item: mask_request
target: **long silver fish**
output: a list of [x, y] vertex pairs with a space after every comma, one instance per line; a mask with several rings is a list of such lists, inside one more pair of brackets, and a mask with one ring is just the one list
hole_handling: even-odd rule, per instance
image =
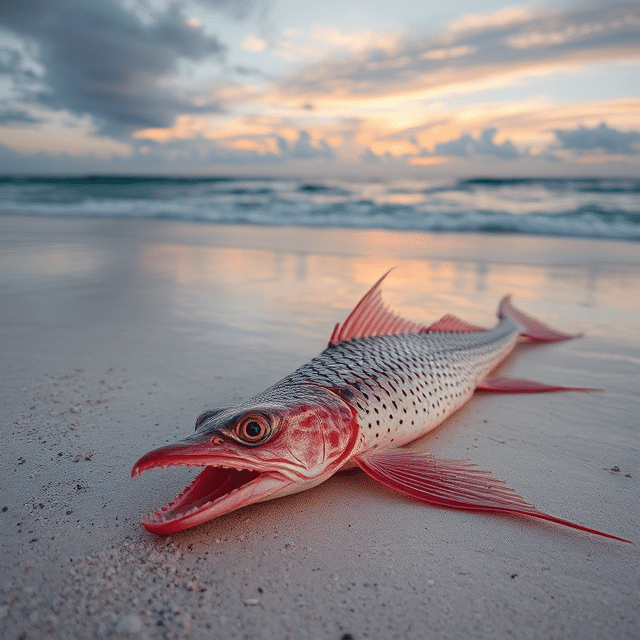
[[548, 515], [534, 508], [499, 480], [465, 460], [442, 459], [400, 448], [431, 431], [471, 398], [476, 390], [513, 393], [591, 390], [582, 388], [557, 386], [490, 375], [510, 353], [521, 335], [535, 342], [555, 342], [575, 337], [555, 330], [517, 310], [506, 296], [499, 305], [497, 325], [488, 331], [448, 315], [428, 327], [402, 319], [383, 305], [380, 286], [388, 272], [370, 289], [342, 325], [336, 325], [326, 350], [278, 383], [243, 403], [205, 412], [196, 419], [196, 432], [182, 441], [148, 452], [133, 466], [132, 477], [150, 468], [180, 465], [205, 467], [174, 501], [141, 519], [148, 532], [167, 534], [186, 529], [249, 504], [281, 497], [314, 487], [340, 471], [357, 466], [379, 482], [406, 495], [431, 504], [460, 509], [532, 516], [617, 540], [624, 539]]

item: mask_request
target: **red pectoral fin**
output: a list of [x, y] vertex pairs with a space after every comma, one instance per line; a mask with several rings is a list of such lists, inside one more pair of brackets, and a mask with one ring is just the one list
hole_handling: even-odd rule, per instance
[[543, 383], [516, 378], [496, 377], [486, 377], [483, 381], [476, 386], [476, 390], [503, 393], [537, 393], [567, 391], [580, 391], [584, 392], [593, 391], [604, 391], [601, 389], [589, 388], [569, 387], [553, 385], [548, 385]]
[[493, 477], [490, 472], [482, 470], [466, 460], [437, 459], [430, 454], [396, 450], [357, 457], [354, 462], [371, 477], [381, 483], [405, 495], [430, 504], [463, 510], [526, 515], [560, 524], [580, 530], [626, 542], [630, 541], [545, 514], [524, 500], [503, 482]]

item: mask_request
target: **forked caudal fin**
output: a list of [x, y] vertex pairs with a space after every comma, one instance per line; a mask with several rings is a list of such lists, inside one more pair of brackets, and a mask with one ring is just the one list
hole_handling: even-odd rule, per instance
[[565, 333], [555, 330], [538, 320], [515, 308], [511, 302], [511, 297], [508, 295], [501, 300], [498, 311], [498, 317], [501, 319], [506, 317], [512, 319], [523, 327], [521, 335], [526, 337], [535, 342], [554, 342], [567, 340], [580, 336]]
[[374, 480], [403, 494], [426, 503], [463, 510], [524, 515], [545, 520], [579, 530], [624, 542], [631, 543], [631, 541], [546, 514], [527, 502], [504, 483], [492, 476], [491, 472], [483, 471], [467, 460], [438, 459], [431, 455], [410, 451], [395, 450], [357, 457], [353, 461]]

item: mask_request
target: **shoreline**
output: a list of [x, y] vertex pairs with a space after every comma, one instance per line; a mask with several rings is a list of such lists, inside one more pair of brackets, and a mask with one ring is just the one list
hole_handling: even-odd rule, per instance
[[477, 395], [439, 429], [414, 445], [451, 458], [468, 458], [494, 474], [543, 511], [634, 540], [640, 514], [637, 381], [640, 370], [640, 257], [635, 243], [581, 239], [444, 234], [334, 229], [239, 227], [176, 222], [0, 217], [0, 334], [3, 346], [3, 451], [0, 568], [4, 574], [0, 616], [7, 637], [96, 637], [247, 638], [435, 637], [522, 638], [632, 636], [640, 623], [638, 548], [522, 518], [498, 517], [425, 507], [380, 487], [358, 472], [341, 473], [311, 491], [252, 506], [165, 539], [142, 530], [138, 517], [177, 495], [193, 472], [169, 468], [129, 480], [130, 465], [146, 450], [188, 435], [199, 412], [252, 396], [316, 355], [325, 345], [334, 323], [344, 318], [368, 287], [390, 266], [397, 265], [385, 286], [385, 299], [404, 316], [423, 322], [451, 312], [471, 322], [490, 325], [499, 296], [510, 291], [523, 309], [565, 331], [586, 334], [580, 341], [520, 349], [504, 368], [510, 375], [579, 386], [607, 387], [605, 394]]
[[[419, 253], [424, 238], [431, 238], [430, 257], [450, 260], [489, 259], [498, 263], [509, 262], [540, 264], [573, 263], [580, 260], [585, 264], [599, 261], [600, 250], [593, 250], [601, 246], [605, 255], [616, 255], [608, 261], [617, 264], [638, 264], [639, 242], [620, 238], [599, 238], [588, 236], [543, 235], [513, 232], [431, 231], [381, 228], [269, 224], [236, 224], [213, 221], [164, 219], [160, 218], [140, 219], [86, 214], [82, 216], [75, 214], [54, 216], [30, 214], [18, 211], [1, 211], [0, 218], [6, 226], [10, 220], [35, 221], [33, 226], [56, 227], [61, 223], [67, 223], [73, 227], [101, 225], [107, 228], [113, 225], [156, 228], [155, 239], [168, 238], [188, 244], [222, 246], [226, 243], [234, 247], [240, 242], [248, 242], [252, 248], [259, 248], [266, 237], [270, 248], [276, 250], [291, 249], [289, 239], [293, 238], [310, 252], [322, 251], [333, 254], [335, 250], [335, 243], [359, 254], [364, 253], [363, 249], [351, 240], [353, 236], [365, 237], [364, 246], [381, 248], [375, 236], [387, 236], [386, 240], [392, 239], [386, 250], [395, 249], [403, 254], [404, 258], [424, 256]], [[510, 251], [506, 245], [510, 240], [520, 244], [518, 252]], [[566, 254], [557, 252], [568, 244], [575, 247]], [[544, 259], [539, 258], [543, 246], [550, 247], [544, 251]], [[473, 252], [471, 256], [464, 254], [470, 247]], [[346, 242], [340, 241], [344, 235], [351, 239]], [[524, 246], [524, 257], [520, 252]]]

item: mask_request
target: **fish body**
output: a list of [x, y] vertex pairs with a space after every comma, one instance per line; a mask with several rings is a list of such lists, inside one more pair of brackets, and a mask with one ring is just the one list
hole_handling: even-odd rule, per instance
[[468, 333], [446, 333], [432, 332], [394, 334], [343, 341], [326, 349], [318, 356], [276, 385], [290, 388], [300, 384], [317, 384], [338, 390], [354, 410], [359, 427], [358, 440], [350, 458], [380, 450], [401, 447], [431, 431], [471, 398], [477, 386], [512, 350], [518, 338], [519, 326], [506, 317], [491, 331]]
[[522, 393], [589, 389], [554, 386], [522, 380], [494, 377], [490, 375], [510, 353], [522, 335], [536, 342], [552, 342], [575, 337], [554, 330], [514, 308], [508, 296], [500, 302], [498, 324], [489, 331], [448, 315], [428, 327], [399, 318], [383, 304], [379, 288], [387, 273], [369, 291], [342, 325], [337, 324], [325, 351], [271, 387], [243, 403], [203, 413], [197, 420], [195, 433], [178, 443], [157, 449], [141, 457], [132, 470], [134, 476], [149, 468], [182, 465], [204, 466], [204, 470], [172, 503], [143, 518], [143, 525], [152, 533], [165, 534], [185, 529], [248, 504], [284, 496], [314, 487], [339, 471], [357, 466], [383, 484], [426, 503], [469, 510], [525, 514], [612, 538], [616, 537], [550, 516], [534, 508], [503, 483], [466, 461], [437, 459], [430, 455], [402, 450], [403, 446], [432, 431], [472, 397], [476, 390]]

